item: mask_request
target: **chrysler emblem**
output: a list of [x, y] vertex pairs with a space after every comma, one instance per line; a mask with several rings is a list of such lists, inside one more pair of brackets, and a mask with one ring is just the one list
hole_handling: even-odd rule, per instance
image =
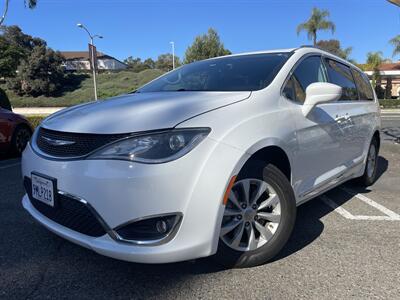
[[75, 141], [62, 140], [50, 138], [48, 137], [42, 137], [46, 142], [47, 143], [53, 146], [61, 146], [72, 145], [76, 143]]

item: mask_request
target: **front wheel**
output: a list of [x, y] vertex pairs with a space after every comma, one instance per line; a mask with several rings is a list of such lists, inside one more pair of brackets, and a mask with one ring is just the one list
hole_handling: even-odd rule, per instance
[[21, 156], [22, 153], [25, 148], [31, 137], [31, 133], [30, 129], [25, 126], [18, 126], [15, 130], [12, 138], [11, 145], [11, 150], [12, 154], [19, 156]]
[[226, 205], [220, 232], [220, 239], [217, 253], [215, 259], [227, 267], [251, 267], [265, 263], [273, 258], [282, 248], [286, 243], [292, 231], [295, 222], [296, 212], [296, 203], [292, 188], [286, 176], [274, 165], [269, 164], [263, 168], [259, 166], [251, 168], [249, 174], [239, 175], [237, 180], [233, 186]]

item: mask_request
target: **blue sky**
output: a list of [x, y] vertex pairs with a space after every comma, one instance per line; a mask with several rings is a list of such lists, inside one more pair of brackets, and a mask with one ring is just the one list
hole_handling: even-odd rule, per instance
[[38, 8], [31, 10], [25, 8], [22, 0], [10, 0], [10, 7], [6, 25], [18, 24], [26, 33], [45, 39], [50, 47], [57, 50], [87, 50], [87, 35], [76, 27], [76, 23], [82, 22], [94, 33], [104, 35], [104, 39], [97, 42], [98, 49], [120, 59], [130, 56], [146, 58], [151, 57], [155, 58], [162, 53], [170, 52], [170, 40], [175, 42], [177, 55], [183, 57], [185, 49], [190, 45], [196, 35], [206, 32], [210, 26], [217, 29], [226, 47], [235, 53], [267, 49], [288, 48], [310, 43], [304, 33], [297, 37], [296, 28], [299, 23], [307, 20], [313, 6], [330, 10], [332, 20], [338, 28], [333, 36], [330, 32], [320, 32], [319, 39], [338, 38], [344, 47], [353, 46], [352, 58], [364, 63], [367, 51], [382, 51], [385, 57], [392, 57], [392, 48], [387, 41], [400, 33], [400, 9], [383, 0], [326, 0], [314, 1], [290, 0], [134, 0], [38, 0]]

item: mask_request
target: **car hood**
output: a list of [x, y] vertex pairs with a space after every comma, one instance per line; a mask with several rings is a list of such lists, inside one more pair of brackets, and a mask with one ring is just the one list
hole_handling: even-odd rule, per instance
[[157, 92], [155, 93], [139, 93], [129, 94], [104, 100], [92, 102], [65, 109], [54, 114], [49, 117], [42, 123], [42, 127], [53, 130], [66, 132], [89, 133], [99, 133], [106, 134], [135, 132], [168, 128], [173, 128], [178, 124], [194, 116], [246, 99], [250, 96], [251, 92]]

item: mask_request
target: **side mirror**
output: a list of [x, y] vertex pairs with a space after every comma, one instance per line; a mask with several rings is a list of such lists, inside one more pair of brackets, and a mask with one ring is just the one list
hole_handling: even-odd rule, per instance
[[313, 83], [308, 86], [306, 90], [306, 98], [304, 103], [302, 107], [303, 116], [307, 117], [314, 107], [319, 104], [331, 102], [338, 100], [342, 95], [342, 87], [334, 84], [323, 82], [316, 82], [318, 83]]

